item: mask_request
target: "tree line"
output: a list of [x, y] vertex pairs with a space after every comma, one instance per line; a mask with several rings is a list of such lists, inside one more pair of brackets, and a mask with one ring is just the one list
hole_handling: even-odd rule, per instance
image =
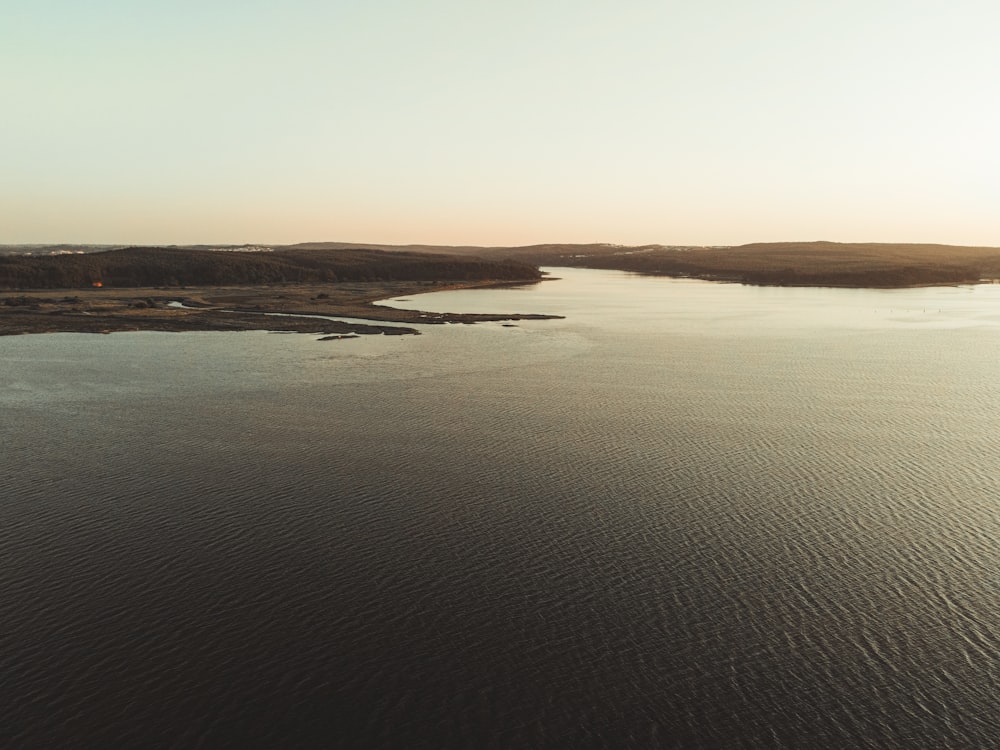
[[386, 281], [520, 281], [541, 279], [541, 273], [537, 266], [514, 260], [486, 260], [480, 258], [367, 249], [323, 250], [284, 250], [271, 253], [249, 252], [220, 252], [179, 248], [149, 247], [131, 247], [96, 253], [47, 256], [0, 256], [0, 289], [67, 289], [96, 287], [148, 287], [258, 285], [281, 283], [320, 283]]

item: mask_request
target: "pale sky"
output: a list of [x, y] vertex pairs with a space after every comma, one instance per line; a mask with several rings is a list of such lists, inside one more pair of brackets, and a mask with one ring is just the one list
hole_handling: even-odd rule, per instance
[[1000, 245], [1000, 3], [995, 0], [617, 0], [87, 0], [0, 0], [0, 243], [63, 242], [150, 244], [340, 241], [494, 245], [575, 242], [718, 244], [787, 240], [876, 241]]

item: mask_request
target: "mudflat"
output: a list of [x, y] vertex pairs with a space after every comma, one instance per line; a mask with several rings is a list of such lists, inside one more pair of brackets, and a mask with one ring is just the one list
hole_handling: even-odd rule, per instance
[[[121, 331], [229, 331], [264, 330], [315, 333], [333, 337], [372, 334], [418, 334], [417, 330], [405, 324], [463, 323], [550, 318], [558, 316], [513, 314], [505, 315], [430, 313], [372, 305], [374, 301], [398, 296], [450, 289], [496, 286], [495, 282], [378, 281], [374, 282], [301, 283], [183, 288], [156, 287], [63, 289], [0, 291], [0, 335], [54, 332], [111, 333]], [[360, 321], [329, 321], [322, 316], [356, 318]]]

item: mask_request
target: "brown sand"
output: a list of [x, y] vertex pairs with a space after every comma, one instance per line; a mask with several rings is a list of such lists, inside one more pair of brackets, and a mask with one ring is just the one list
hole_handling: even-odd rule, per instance
[[[456, 283], [430, 282], [351, 282], [323, 284], [281, 284], [262, 286], [177, 288], [109, 288], [0, 292], [0, 335], [53, 332], [180, 331], [220, 331], [263, 330], [309, 332], [330, 336], [350, 334], [417, 334], [415, 329], [397, 324], [496, 321], [551, 318], [558, 316], [427, 313], [372, 305], [377, 300], [424, 292], [494, 285], [483, 282]], [[359, 318], [372, 323], [331, 321], [320, 318], [270, 316], [265, 313]], [[186, 308], [169, 307], [169, 302], [181, 302]]]

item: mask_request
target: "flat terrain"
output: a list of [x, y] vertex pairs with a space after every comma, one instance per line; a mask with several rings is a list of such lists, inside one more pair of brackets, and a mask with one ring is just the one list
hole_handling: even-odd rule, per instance
[[[241, 330], [295, 331], [338, 336], [365, 334], [417, 334], [407, 323], [458, 323], [552, 317], [537, 315], [440, 314], [373, 306], [375, 300], [430, 291], [496, 285], [490, 282], [345, 282], [322, 284], [288, 284], [177, 289], [151, 288], [17, 291], [0, 292], [0, 335], [52, 332], [84, 332], [103, 333], [144, 330], [168, 331]], [[360, 318], [364, 321], [348, 322], [326, 320], [321, 317], [287, 317], [283, 315]]]
[[[446, 314], [399, 310], [371, 305], [374, 300], [443, 289], [539, 282], [543, 276], [536, 266], [522, 261], [368, 249], [300, 249], [220, 252], [196, 248], [125, 248], [81, 253], [0, 255], [0, 335], [62, 331], [71, 332], [234, 330], [262, 330], [316, 332], [336, 338], [360, 334], [416, 334], [416, 329], [400, 324], [417, 323], [472, 322], [546, 316]], [[348, 321], [325, 320], [323, 316], [365, 319]]]

